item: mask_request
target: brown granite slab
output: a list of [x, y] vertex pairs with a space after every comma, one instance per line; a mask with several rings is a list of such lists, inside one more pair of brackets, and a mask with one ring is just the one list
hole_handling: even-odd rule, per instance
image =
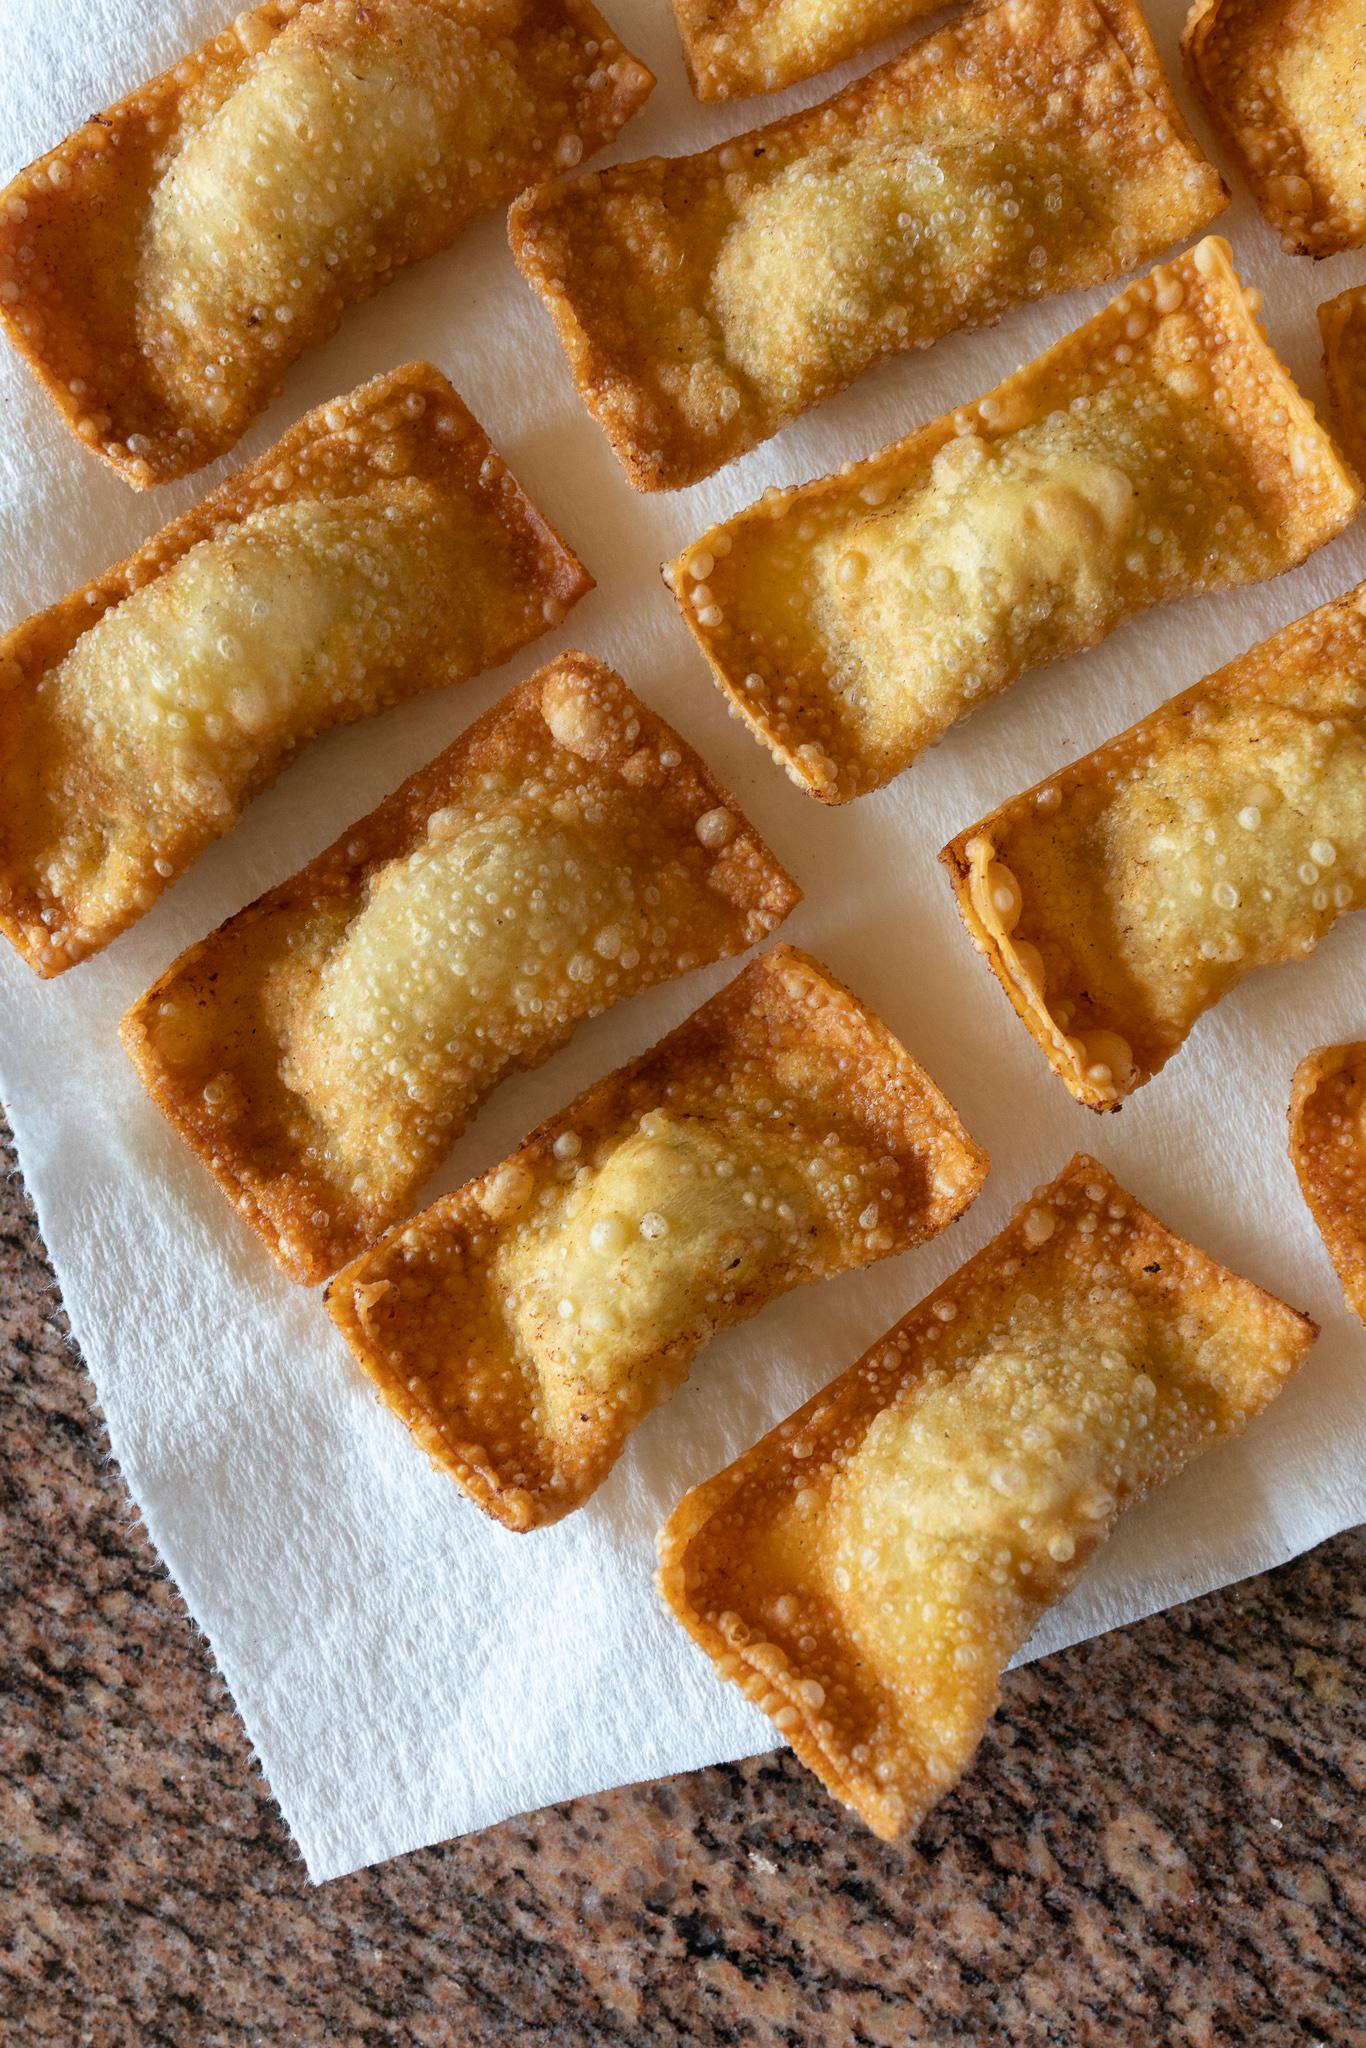
[[0, 1181], [0, 1348], [4, 1386], [0, 1566], [0, 2038], [7, 2048], [312, 2048], [620, 2044], [838, 2048], [1034, 2044], [1071, 2048], [1366, 2048], [1366, 1586], [1366, 1530], [1342, 1537], [1279, 1571], [1036, 1664], [1007, 1680], [1005, 1707], [970, 1777], [906, 1850], [883, 1846], [834, 1806], [787, 1753], [550, 1809], [316, 1890], [308, 1885], [203, 1644], [152, 1553], [111, 1464], [29, 1208], [6, 1151]]

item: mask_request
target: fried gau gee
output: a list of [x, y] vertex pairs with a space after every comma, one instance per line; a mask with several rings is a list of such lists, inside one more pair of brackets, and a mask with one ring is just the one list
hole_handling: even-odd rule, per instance
[[268, 0], [25, 169], [0, 196], [0, 318], [71, 429], [137, 488], [186, 474], [229, 449], [277, 390], [290, 363], [333, 330], [347, 305], [374, 292], [403, 266], [445, 249], [470, 219], [504, 201], [535, 177], [578, 163], [613, 137], [650, 91], [652, 76], [624, 51], [588, 0]]
[[633, 994], [753, 944], [781, 923], [800, 893], [693, 752], [601, 663], [569, 653], [516, 689], [314, 861], [183, 954], [123, 1019], [122, 1039], [150, 1093], [294, 1279], [323, 1279], [395, 1223], [485, 1096], [510, 1072], [540, 1063], [581, 1022]]
[[561, 618], [593, 581], [528, 500], [448, 381], [430, 365], [415, 364], [376, 379], [305, 417], [274, 448], [128, 559], [0, 640], [0, 928], [40, 975], [54, 975], [100, 949], [140, 916], [212, 841], [232, 829], [246, 804], [306, 742], [321, 732], [499, 663]]
[[1239, 160], [1263, 216], [1280, 232], [1285, 249], [1320, 257], [1361, 246], [1366, 239], [1366, 127], [1362, 118], [1362, 49], [1366, 26], [1366, 0], [1195, 0], [1182, 42], [1191, 82], [1225, 142]]
[[1324, 365], [1334, 423], [1340, 442], [1359, 475], [1366, 473], [1366, 287], [1351, 288], [1319, 307], [1318, 315], [1324, 346]]
[[762, 1709], [825, 1786], [887, 1840], [913, 1829], [966, 1769], [998, 1701], [1002, 1672], [1048, 1608], [1071, 1589], [1121, 1513], [1222, 1438], [1235, 1435], [1279, 1392], [1314, 1342], [1315, 1325], [1178, 1237], [1137, 1204], [1097, 1162], [1082, 1155], [1025, 1205], [1006, 1229], [847, 1371], [729, 1468], [685, 1497], [660, 1533], [661, 1593], [695, 1641]]
[[1095, 1110], [1115, 1109], [1176, 1053], [1199, 1017], [1255, 968], [1307, 957], [1339, 917], [1366, 901], [1366, 591], [1366, 584], [1293, 624], [960, 835], [942, 852], [966, 927], [1055, 1070], [1078, 1101]]
[[1305, 1198], [1354, 1313], [1366, 1322], [1366, 1042], [1323, 1047], [1307, 1055], [1295, 1071], [1290, 1108], [1290, 1154]]
[[1291, 567], [1349, 523], [1361, 491], [1265, 339], [1220, 239], [1212, 238], [1125, 289], [1107, 308], [988, 394], [834, 476], [766, 497], [701, 537], [666, 572], [686, 620], [733, 705], [798, 784], [825, 802], [840, 803], [889, 781], [962, 717], [1030, 669], [1096, 644], [1123, 621], [1160, 602], [1257, 581]]
[[1221, 179], [1199, 154], [1162, 76], [1146, 26], [1133, 0], [1001, 0], [950, 25], [821, 105], [687, 158], [656, 158], [534, 188], [513, 205], [509, 231], [519, 266], [550, 308], [578, 388], [637, 488], [676, 488], [706, 476], [842, 388], [878, 359], [996, 319], [1009, 307], [1111, 279], [1206, 223], [1227, 204]]
[[809, 957], [782, 946], [766, 954], [646, 1055], [592, 1087], [499, 1166], [398, 1229], [331, 1283], [327, 1305], [364, 1367], [425, 1449], [490, 1515], [517, 1531], [557, 1519], [582, 1503], [604, 1479], [638, 1421], [675, 1391], [708, 1338], [796, 1286], [867, 1264], [932, 1237], [971, 1203], [987, 1163], [925, 1072], [871, 1013]]

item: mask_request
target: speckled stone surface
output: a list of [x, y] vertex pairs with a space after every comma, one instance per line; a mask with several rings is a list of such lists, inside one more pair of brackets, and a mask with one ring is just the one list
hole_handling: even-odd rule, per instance
[[0, 1178], [0, 1353], [3, 1357], [3, 1705], [0, 1709], [0, 2036], [9, 2048], [210, 2048], [210, 2044], [436, 2044], [480, 2048], [519, 2044], [757, 2044], [757, 2048], [894, 2048], [943, 2043], [1222, 2048], [1366, 2048], [1366, 1585], [1366, 1531], [1343, 1537], [1280, 1571], [1035, 1665], [1008, 1680], [1004, 1708], [970, 1776], [908, 1849], [884, 1847], [832, 1805], [788, 1753], [554, 1808], [322, 1888], [309, 1887], [206, 1651], [142, 1534], [106, 1447], [20, 1181]]

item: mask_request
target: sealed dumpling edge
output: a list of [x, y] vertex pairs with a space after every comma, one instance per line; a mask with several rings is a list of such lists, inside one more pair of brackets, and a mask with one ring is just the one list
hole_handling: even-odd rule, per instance
[[361, 1365], [428, 1454], [492, 1517], [518, 1532], [560, 1519], [601, 1485], [637, 1424], [677, 1389], [704, 1343], [792, 1288], [866, 1265], [924, 1242], [955, 1220], [978, 1194], [988, 1162], [925, 1071], [876, 1016], [811, 957], [781, 945], [771, 949], [643, 1056], [594, 1084], [493, 1169], [400, 1227], [330, 1283], [327, 1305]]
[[1079, 1154], [1054, 1182], [1035, 1191], [1005, 1230], [810, 1401], [726, 1469], [685, 1496], [659, 1534], [659, 1588], [668, 1606], [724, 1678], [740, 1686], [832, 1793], [888, 1841], [914, 1829], [967, 1768], [999, 1699], [1002, 1674], [1045, 1610], [1070, 1590], [1121, 1514], [1221, 1440], [1240, 1433], [1298, 1369], [1317, 1334], [1314, 1323], [1177, 1236], [1135, 1201], [1097, 1161]]
[[1354, 1314], [1366, 1323], [1366, 1043], [1354, 1042], [1320, 1047], [1306, 1056], [1294, 1071], [1289, 1112], [1289, 1150], [1300, 1188]]
[[509, 1073], [540, 1063], [584, 1020], [641, 991], [747, 948], [775, 929], [801, 893], [696, 754], [603, 663], [568, 652], [516, 688], [315, 859], [185, 952], [125, 1015], [120, 1036], [148, 1091], [292, 1278], [322, 1280], [396, 1223], [482, 1101]]

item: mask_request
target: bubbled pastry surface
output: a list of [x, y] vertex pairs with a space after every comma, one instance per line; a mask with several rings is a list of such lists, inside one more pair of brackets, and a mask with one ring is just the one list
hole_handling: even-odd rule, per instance
[[880, 1022], [810, 957], [782, 945], [765, 954], [644, 1057], [589, 1089], [498, 1167], [400, 1227], [331, 1283], [327, 1304], [360, 1361], [427, 1451], [494, 1517], [517, 1530], [556, 1520], [583, 1502], [607, 1474], [639, 1420], [673, 1392], [708, 1339], [791, 1288], [870, 1263], [936, 1235], [973, 1200], [987, 1161], [921, 1067]]
[[1218, 1265], [1147, 1214], [1097, 1162], [1080, 1154], [1053, 1183], [1036, 1191], [1006, 1230], [812, 1401], [716, 1478], [686, 1496], [660, 1535], [661, 1587], [667, 1602], [726, 1677], [741, 1685], [830, 1789], [889, 1840], [915, 1825], [965, 1768], [996, 1705], [1002, 1671], [1046, 1607], [1069, 1590], [1122, 1511], [1220, 1439], [1240, 1432], [1299, 1366], [1317, 1333], [1311, 1321]]
[[530, 678], [311, 864], [181, 957], [126, 1016], [123, 1039], [151, 1091], [295, 1278], [322, 1278], [393, 1222], [487, 1094], [509, 1070], [539, 1062], [581, 1021], [632, 994], [752, 944], [783, 920], [799, 892], [684, 743], [599, 662], [572, 653]]

